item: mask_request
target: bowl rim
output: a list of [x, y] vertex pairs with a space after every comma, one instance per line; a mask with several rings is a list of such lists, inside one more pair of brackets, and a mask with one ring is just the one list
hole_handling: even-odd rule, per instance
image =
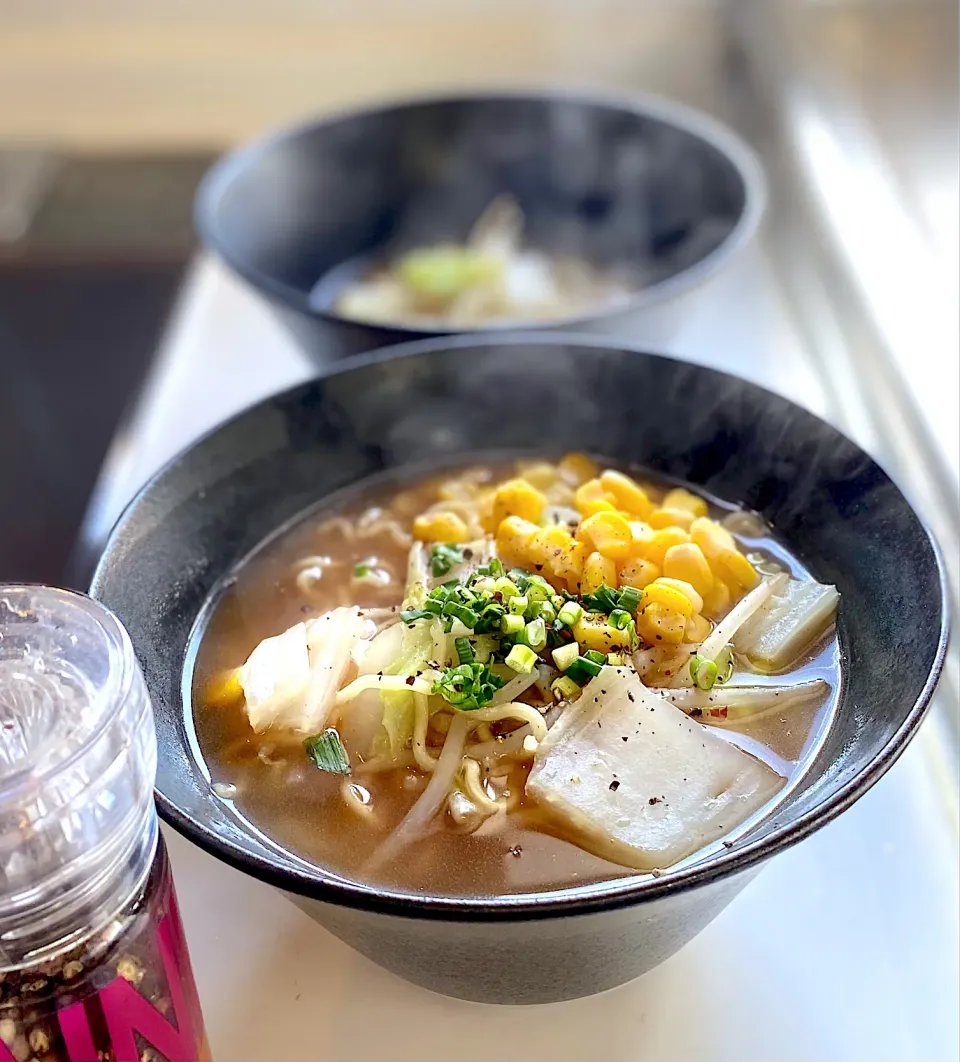
[[[488, 336], [475, 334], [434, 337], [389, 346], [328, 366], [313, 377], [256, 401], [208, 430], [176, 454], [145, 483], [130, 500], [111, 531], [92, 576], [89, 595], [98, 601], [100, 584], [110, 564], [109, 553], [142, 502], [185, 455], [254, 410], [324, 380], [400, 359], [474, 347], [557, 344], [588, 350], [598, 348], [643, 354], [706, 370], [789, 403], [843, 437], [889, 480], [911, 510], [930, 546], [937, 569], [940, 607], [939, 635], [935, 655], [923, 686], [901, 723], [878, 754], [833, 793], [787, 826], [775, 826], [756, 839], [745, 841], [706, 860], [674, 872], [668, 868], [660, 875], [617, 879], [591, 886], [588, 894], [569, 887], [540, 895], [532, 893], [483, 897], [415, 895], [323, 874], [323, 867], [314, 872], [280, 867], [261, 857], [247, 853], [183, 811], [155, 787], [155, 798], [160, 817], [193, 843], [230, 866], [288, 893], [360, 910], [411, 918], [456, 921], [521, 921], [592, 913], [624, 908], [703, 886], [757, 867], [772, 856], [798, 843], [837, 817], [860, 798], [890, 769], [906, 748], [925, 715], [943, 669], [949, 639], [951, 619], [946, 568], [941, 550], [929, 527], [878, 462], [849, 437], [811, 411], [754, 382], [702, 363], [648, 350], [642, 346], [585, 335], [544, 332], [519, 332]], [[179, 662], [181, 677], [187, 654]]]
[[[417, 95], [338, 109], [331, 113], [290, 123], [230, 150], [213, 163], [200, 182], [194, 198], [193, 223], [203, 243], [247, 283], [283, 305], [310, 318], [345, 327], [365, 328], [377, 333], [414, 339], [455, 334], [478, 336], [586, 326], [664, 302], [704, 283], [750, 242], [758, 228], [768, 201], [768, 186], [764, 170], [754, 149], [729, 126], [703, 111], [655, 94], [550, 87], [541, 89], [499, 90]], [[507, 321], [455, 328], [353, 319], [311, 304], [307, 293], [253, 266], [233, 252], [217, 219], [217, 206], [222, 193], [248, 164], [280, 145], [310, 133], [356, 119], [432, 105], [507, 101], [572, 102], [650, 118], [676, 127], [714, 148], [734, 166], [744, 186], [744, 207], [730, 231], [715, 248], [687, 268], [630, 293], [612, 305], [590, 312], [524, 324]]]

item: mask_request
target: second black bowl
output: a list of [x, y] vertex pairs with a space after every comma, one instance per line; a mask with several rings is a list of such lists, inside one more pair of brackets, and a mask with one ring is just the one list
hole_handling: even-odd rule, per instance
[[479, 214], [501, 193], [513, 195], [523, 211], [527, 241], [536, 249], [577, 254], [596, 266], [622, 265], [643, 278], [642, 286], [620, 303], [584, 317], [539, 323], [540, 330], [557, 324], [630, 336], [631, 342], [657, 345], [668, 339], [682, 311], [674, 298], [712, 275], [754, 234], [764, 202], [764, 181], [751, 152], [734, 134], [707, 116], [663, 100], [589, 98], [559, 93], [470, 96], [404, 103], [302, 125], [248, 145], [218, 162], [206, 177], [197, 195], [195, 218], [202, 240], [269, 301], [318, 363], [408, 339], [451, 331], [360, 323], [343, 318], [310, 296], [317, 282], [332, 270], [416, 246], [463, 241]]

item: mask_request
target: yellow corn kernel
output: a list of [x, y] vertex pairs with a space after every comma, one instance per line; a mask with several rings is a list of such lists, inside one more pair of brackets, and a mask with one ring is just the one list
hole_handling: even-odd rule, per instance
[[631, 556], [636, 557], [643, 557], [653, 540], [654, 530], [647, 522], [634, 520], [630, 522], [631, 535], [632, 539], [631, 544]]
[[605, 616], [585, 613], [575, 625], [573, 630], [574, 636], [581, 648], [581, 652], [587, 649], [593, 649], [604, 654], [631, 646], [631, 632], [617, 629], [609, 625]]
[[703, 616], [695, 614], [687, 619], [685, 627], [683, 640], [688, 643], [697, 644], [705, 640], [713, 630], [711, 622]]
[[682, 509], [691, 513], [693, 517], [706, 517], [708, 510], [707, 504], [702, 498], [683, 488], [676, 488], [667, 492], [661, 506], [666, 509]]
[[428, 542], [460, 543], [468, 540], [468, 528], [462, 519], [453, 512], [441, 511], [430, 514], [418, 516], [414, 522], [413, 531], [415, 538]]
[[630, 586], [641, 590], [659, 577], [661, 573], [660, 568], [653, 562], [640, 558], [635, 558], [628, 561], [619, 568], [619, 586]]
[[534, 523], [539, 521], [547, 501], [542, 493], [525, 480], [517, 478], [503, 483], [497, 488], [493, 504], [493, 516], [497, 526], [509, 516], [517, 516]]
[[730, 589], [721, 579], [715, 579], [713, 586], [709, 592], [704, 595], [704, 602], [703, 613], [715, 620], [723, 618], [731, 608], [734, 599]]
[[[661, 577], [644, 587], [640, 606], [641, 610], [653, 603], [659, 603], [671, 610], [682, 614], [685, 619], [699, 611], [691, 597], [674, 581], [665, 580]], [[701, 609], [703, 600], [697, 595]], [[691, 586], [690, 591], [695, 594]]]
[[664, 507], [656, 509], [649, 514], [648, 521], [651, 527], [655, 529], [661, 529], [669, 527], [679, 527], [688, 531], [694, 519], [691, 513], [682, 509], [673, 509]]
[[613, 588], [617, 588], [617, 572], [615, 563], [612, 559], [603, 556], [598, 552], [593, 552], [588, 554], [584, 562], [580, 583], [580, 589], [583, 594], [592, 593], [604, 584]]
[[662, 577], [658, 581], [658, 585], [670, 587], [685, 595], [691, 603], [695, 614], [702, 611], [703, 605], [703, 601], [702, 597], [692, 585], [687, 581], [669, 577]]
[[498, 526], [494, 518], [494, 499], [497, 491], [491, 487], [479, 491], [474, 500], [479, 520], [485, 532], [489, 534], [495, 532]]
[[600, 477], [601, 486], [614, 500], [616, 506], [632, 516], [646, 519], [653, 507], [645, 490], [631, 478], [614, 470], [605, 470]]
[[715, 580], [712, 571], [700, 547], [694, 543], [684, 543], [670, 547], [665, 553], [663, 565], [663, 574], [670, 578], [683, 580], [693, 586], [703, 598], [712, 590]]
[[527, 546], [525, 552], [528, 559], [536, 571], [550, 574], [554, 573], [556, 561], [564, 555], [569, 550], [573, 543], [573, 538], [565, 528], [555, 525], [539, 529]]
[[573, 487], [578, 487], [598, 475], [599, 471], [597, 464], [584, 454], [574, 452], [566, 455], [558, 462], [557, 471], [562, 479]]
[[756, 570], [746, 557], [738, 550], [719, 553], [712, 561], [715, 570], [722, 578], [733, 586], [745, 591], [751, 589], [758, 584], [760, 577]]
[[560, 528], [548, 529], [550, 555], [547, 563], [554, 577], [574, 586], [579, 581], [587, 551], [585, 544], [574, 540], [569, 533]]
[[239, 680], [239, 669], [232, 669], [216, 675], [207, 685], [202, 698], [202, 703], [205, 707], [216, 708], [228, 708], [244, 699], [244, 692]]
[[650, 645], [669, 644], [680, 644], [683, 639], [687, 620], [682, 613], [673, 610], [659, 602], [652, 602], [637, 616], [637, 633], [642, 640]]
[[605, 557], [621, 560], [625, 559], [631, 554], [632, 534], [628, 521], [618, 513], [602, 511], [588, 517], [580, 523], [576, 536], [586, 542]]
[[689, 542], [690, 538], [689, 534], [681, 528], [673, 527], [668, 527], [654, 531], [643, 552], [644, 557], [652, 561], [662, 568], [667, 551], [673, 546]]
[[496, 536], [497, 552], [501, 559], [509, 566], [523, 562], [526, 558], [526, 551], [539, 529], [536, 525], [518, 516], [509, 516], [500, 523], [497, 529]]
[[577, 488], [574, 498], [574, 505], [583, 517], [587, 517], [601, 511], [616, 511], [616, 506], [612, 497], [605, 492], [598, 479], [591, 479]]
[[545, 491], [555, 483], [559, 475], [556, 467], [547, 462], [541, 461], [534, 462], [518, 462], [518, 476], [538, 490]]
[[736, 551], [737, 545], [732, 535], [717, 522], [705, 517], [700, 517], [694, 520], [690, 528], [690, 538], [699, 546], [708, 560], [712, 560], [717, 553], [728, 551]]

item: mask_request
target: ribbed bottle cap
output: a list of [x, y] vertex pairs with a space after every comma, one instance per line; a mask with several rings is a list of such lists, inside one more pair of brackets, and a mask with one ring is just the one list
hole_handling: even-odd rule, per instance
[[98, 930], [135, 886], [143, 872], [145, 846], [155, 843], [156, 824], [152, 796], [156, 765], [155, 733], [148, 695], [127, 634], [111, 613], [86, 596], [48, 587], [0, 585], [0, 969], [44, 960]]

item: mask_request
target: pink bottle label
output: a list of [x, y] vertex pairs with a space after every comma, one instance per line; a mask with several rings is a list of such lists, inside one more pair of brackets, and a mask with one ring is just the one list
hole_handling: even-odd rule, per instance
[[[170, 1062], [195, 1062], [208, 1056], [191, 1016], [200, 1014], [185, 946], [175, 907], [158, 922], [157, 945], [164, 970], [171, 1003], [171, 1015], [164, 1015], [138, 992], [135, 987], [119, 975], [94, 996], [58, 1011], [57, 1017], [70, 1062], [96, 1062], [98, 1055], [87, 1011], [91, 999], [98, 999], [102, 1008], [114, 1057], [119, 1062], [139, 1062], [142, 1049], [138, 1047], [137, 1036]], [[7, 1046], [0, 1038], [0, 1062], [17, 1062]]]

